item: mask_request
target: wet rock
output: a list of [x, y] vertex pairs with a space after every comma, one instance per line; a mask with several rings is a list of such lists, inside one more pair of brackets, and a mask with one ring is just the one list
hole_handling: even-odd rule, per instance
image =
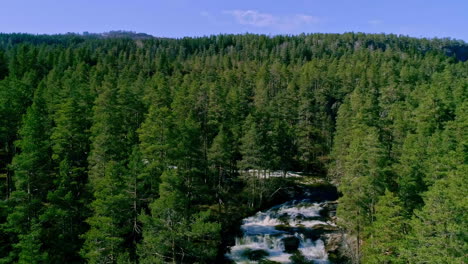
[[251, 250], [253, 249], [246, 249], [242, 254], [242, 255], [250, 260], [254, 261], [258, 261], [268, 256], [270, 254], [266, 251], [261, 249]]
[[328, 252], [337, 252], [340, 248], [342, 246], [343, 240], [344, 238], [342, 233], [340, 232], [337, 232], [333, 233], [329, 233], [324, 235], [325, 249]]
[[291, 260], [293, 264], [313, 264], [316, 262], [308, 260], [299, 252], [297, 252], [293, 254], [294, 255], [290, 257], [290, 261]]
[[[273, 263], [268, 260], [271, 257], [275, 259], [288, 259], [293, 254], [297, 259], [291, 263], [311, 263], [328, 259], [325, 247], [324, 238], [325, 234], [338, 232], [336, 227], [330, 222], [329, 213], [320, 214], [329, 201], [315, 201], [311, 199], [296, 200], [298, 199], [274, 206], [267, 210], [257, 212], [256, 214], [243, 219], [241, 228], [242, 232], [226, 257], [238, 263], [253, 261], [260, 264]], [[302, 255], [303, 248], [305, 253]]]
[[284, 243], [285, 252], [290, 253], [297, 251], [300, 243], [300, 241], [297, 237], [293, 236], [289, 236], [282, 239], [283, 245]]
[[287, 225], [290, 218], [287, 214], [283, 214], [281, 215], [277, 218], [282, 224]]
[[263, 260], [262, 260], [258, 263], [261, 264], [282, 264], [279, 262], [273, 261], [265, 259]]
[[336, 216], [336, 212], [338, 204], [338, 202], [336, 201], [329, 201], [324, 204], [323, 209], [320, 213], [323, 217], [332, 218]]
[[331, 233], [326, 235], [327, 237], [323, 239], [326, 240], [325, 250], [327, 251], [329, 260], [332, 263], [351, 263], [346, 255], [346, 251], [347, 251], [344, 240], [346, 240], [345, 236], [343, 233], [339, 232], [334, 232], [336, 233]]
[[285, 231], [287, 232], [291, 230], [292, 228], [290, 226], [283, 224], [279, 225], [277, 225], [276, 224], [275, 229], [281, 231]]
[[327, 224], [318, 224], [314, 226], [314, 229], [318, 230], [331, 231], [335, 231], [339, 230], [339, 228], [335, 226]]

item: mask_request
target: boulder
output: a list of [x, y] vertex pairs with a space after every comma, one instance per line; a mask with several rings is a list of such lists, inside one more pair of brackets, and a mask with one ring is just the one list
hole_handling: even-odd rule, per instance
[[343, 234], [340, 232], [335, 232], [333, 233], [325, 234], [324, 237], [325, 246], [325, 250], [330, 253], [331, 252], [337, 252], [340, 248], [343, 242]]
[[283, 245], [284, 243], [285, 252], [290, 253], [297, 251], [299, 247], [300, 241], [297, 237], [293, 236], [289, 236], [282, 239]]
[[248, 259], [253, 261], [257, 261], [261, 260], [269, 255], [270, 254], [266, 251], [261, 249], [256, 249], [254, 250], [250, 249], [246, 249], [242, 254], [243, 256], [248, 258]]
[[338, 227], [333, 225], [327, 224], [318, 224], [313, 227], [315, 230], [332, 231], [338, 231], [339, 229]]

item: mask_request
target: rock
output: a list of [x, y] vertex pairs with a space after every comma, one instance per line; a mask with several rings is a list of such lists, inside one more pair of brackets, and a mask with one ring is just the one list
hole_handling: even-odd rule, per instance
[[324, 208], [321, 213], [322, 216], [325, 217], [331, 218], [336, 216], [336, 212], [338, 204], [338, 202], [336, 201], [329, 201], [327, 202], [326, 202], [323, 208]]
[[251, 250], [253, 249], [246, 249], [242, 254], [243, 256], [248, 258], [249, 260], [258, 261], [264, 258], [270, 254], [266, 251], [261, 249]]
[[340, 229], [336, 226], [335, 226], [328, 224], [318, 224], [313, 227], [316, 230], [332, 231], [336, 231]]
[[343, 242], [343, 234], [339, 232], [334, 232], [336, 233], [332, 233], [326, 234], [324, 235], [325, 249], [328, 252], [337, 252], [341, 246]]
[[283, 245], [284, 243], [285, 252], [290, 253], [297, 251], [300, 243], [300, 241], [297, 237], [293, 236], [289, 236], [282, 239]]
[[287, 232], [291, 230], [292, 228], [290, 226], [282, 224], [278, 225], [277, 226], [276, 224], [275, 229], [281, 231], [285, 231]]

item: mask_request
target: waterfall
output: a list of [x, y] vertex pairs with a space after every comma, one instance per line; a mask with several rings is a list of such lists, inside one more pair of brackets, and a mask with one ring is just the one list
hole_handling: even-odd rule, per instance
[[243, 235], [235, 239], [235, 245], [230, 248], [230, 252], [225, 256], [237, 263], [258, 263], [259, 259], [264, 259], [280, 263], [291, 263], [293, 255], [299, 256], [313, 263], [329, 263], [327, 254], [324, 243], [320, 236], [314, 235], [314, 230], [326, 226], [335, 226], [332, 222], [328, 221], [320, 213], [324, 208], [325, 202], [319, 203], [306, 200], [291, 201], [273, 207], [265, 211], [258, 212], [254, 215], [244, 219], [241, 228]]

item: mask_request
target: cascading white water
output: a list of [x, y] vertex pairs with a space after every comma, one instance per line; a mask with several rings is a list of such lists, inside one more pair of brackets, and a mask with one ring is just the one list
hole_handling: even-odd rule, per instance
[[[230, 253], [226, 254], [227, 257], [237, 263], [258, 263], [258, 254], [262, 254], [263, 258], [272, 261], [280, 263], [292, 263], [291, 257], [295, 253], [286, 251], [285, 240], [292, 239], [298, 243], [296, 254], [300, 253], [304, 258], [314, 263], [319, 263], [323, 264], [328, 263], [328, 257], [324, 243], [321, 239], [314, 239], [308, 236], [308, 232], [319, 226], [334, 226], [332, 222], [324, 221], [319, 212], [323, 209], [324, 203], [313, 203], [307, 200], [301, 200], [299, 201], [292, 201], [273, 207], [266, 211], [257, 213], [253, 216], [244, 219], [241, 228], [244, 236], [236, 238], [235, 245], [231, 247]], [[257, 252], [257, 258], [252, 256], [252, 252]]]

